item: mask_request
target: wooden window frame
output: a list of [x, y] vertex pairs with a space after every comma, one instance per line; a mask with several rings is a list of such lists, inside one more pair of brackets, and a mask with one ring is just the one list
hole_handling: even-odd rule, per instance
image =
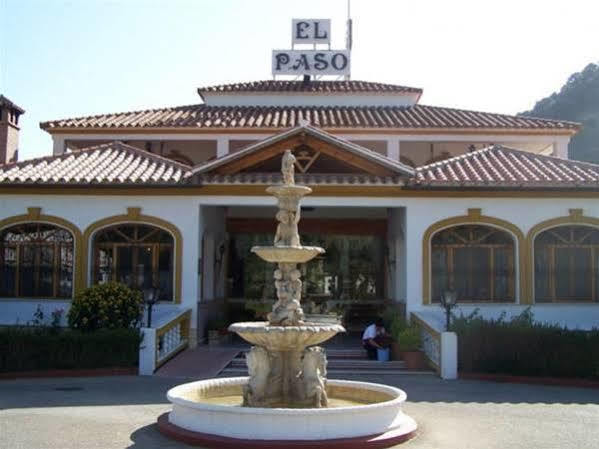
[[[460, 303], [516, 303], [516, 274], [515, 259], [516, 253], [515, 249], [516, 245], [511, 235], [505, 230], [484, 224], [457, 224], [439, 231], [431, 237], [431, 254], [439, 250], [444, 251], [447, 268], [446, 269], [446, 275], [450, 289], [456, 285], [455, 250], [463, 248], [479, 248], [488, 249], [487, 253], [488, 261], [488, 282], [490, 298], [478, 298], [462, 299], [458, 297]], [[495, 251], [499, 249], [507, 250], [508, 260], [508, 295], [504, 298], [495, 298], [495, 283], [497, 275], [495, 271]], [[455, 232], [455, 229], [461, 227], [486, 228], [489, 232], [475, 240], [467, 240]], [[434, 241], [443, 232], [452, 232], [457, 240], [461, 240], [463, 243], [449, 243], [435, 244]], [[509, 237], [511, 243], [480, 243], [494, 233], [502, 233]], [[439, 303], [439, 299], [432, 296], [432, 287], [434, 284], [434, 276], [437, 274], [434, 269], [433, 265], [431, 265], [431, 303]], [[470, 286], [474, 284], [474, 272], [469, 270], [467, 282]]]
[[[594, 227], [582, 224], [564, 224], [541, 231], [536, 235], [533, 243], [534, 251], [534, 260], [533, 267], [535, 279], [534, 287], [535, 299], [537, 303], [592, 303], [599, 302], [599, 286], [597, 282], [599, 275], [599, 268], [596, 264], [596, 261], [599, 256], [599, 243], [591, 244], [582, 243], [588, 236], [595, 232], [599, 234], [599, 229]], [[588, 269], [590, 273], [590, 290], [591, 294], [590, 298], [576, 297], [572, 297], [564, 298], [557, 295], [557, 283], [556, 250], [564, 248], [581, 249], [588, 249], [590, 261]], [[537, 245], [542, 245], [547, 251], [548, 266], [547, 275], [547, 290], [549, 293], [549, 297], [540, 297], [537, 291], [536, 280], [540, 277], [536, 267], [536, 259], [539, 252]], [[574, 281], [575, 273], [572, 254], [569, 258], [568, 268], [570, 279], [569, 288], [571, 293], [575, 283]], [[546, 234], [551, 234], [555, 240], [561, 241], [561, 243], [537, 243], [537, 239]], [[574, 228], [586, 228], [589, 232], [575, 243]], [[570, 240], [565, 239], [560, 235], [555, 232], [560, 229], [570, 229]]]
[[[174, 296], [175, 288], [174, 266], [175, 260], [175, 239], [169, 232], [161, 228], [151, 224], [141, 223], [120, 223], [115, 225], [106, 227], [99, 230], [94, 236], [92, 244], [93, 252], [93, 259], [92, 284], [100, 283], [100, 250], [105, 249], [112, 250], [112, 260], [110, 270], [110, 277], [109, 281], [118, 281], [117, 276], [119, 264], [118, 248], [132, 248], [131, 263], [134, 284], [129, 287], [138, 289], [141, 288], [137, 283], [138, 275], [138, 261], [140, 249], [147, 248], [151, 248], [152, 272], [152, 285], [157, 287], [160, 277], [159, 261], [161, 249], [168, 248], [170, 251], [171, 259], [170, 276], [172, 280], [171, 293], [167, 296], [172, 299], [160, 301], [163, 302], [175, 302]], [[120, 234], [122, 238], [129, 241], [123, 242], [104, 241], [100, 242], [96, 241], [103, 233], [112, 231]], [[150, 237], [157, 233], [163, 233], [169, 236], [172, 242], [146, 242]], [[133, 237], [128, 236], [118, 229], [124, 227], [133, 227]], [[150, 228], [149, 232], [140, 237], [139, 232], [140, 227]]]
[[[12, 242], [0, 242], [0, 250], [7, 248], [12, 248], [15, 252], [15, 286], [13, 294], [9, 297], [24, 298], [70, 299], [72, 295], [73, 286], [75, 282], [75, 237], [71, 231], [51, 223], [37, 222], [24, 222], [1, 229], [2, 234], [14, 230], [24, 234], [28, 234], [25, 227], [35, 225], [37, 228], [35, 234], [41, 235], [40, 226], [51, 227], [50, 233], [54, 233], [60, 231], [64, 232], [70, 237], [70, 241], [48, 240], [49, 236]], [[32, 248], [34, 258], [31, 268], [33, 274], [34, 290], [34, 295], [23, 295], [21, 292], [21, 281], [20, 277], [23, 263], [23, 252], [25, 247]], [[41, 254], [42, 248], [51, 248], [52, 252], [52, 294], [48, 295], [44, 294], [38, 294], [41, 281], [40, 277], [41, 273]], [[71, 272], [69, 293], [64, 296], [60, 296], [60, 286], [61, 274], [63, 267], [61, 257], [63, 248], [70, 252], [71, 262]], [[2, 262], [4, 257], [2, 254]]]

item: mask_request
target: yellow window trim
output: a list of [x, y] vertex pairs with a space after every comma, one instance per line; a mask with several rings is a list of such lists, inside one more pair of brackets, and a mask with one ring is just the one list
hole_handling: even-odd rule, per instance
[[508, 232], [516, 238], [515, 246], [518, 256], [518, 264], [515, 275], [519, 281], [519, 293], [518, 298], [520, 304], [530, 304], [532, 296], [526, 294], [528, 291], [526, 271], [523, 267], [528, 267], [526, 251], [522, 251], [526, 246], [526, 241], [523, 232], [515, 225], [507, 221], [493, 217], [482, 215], [480, 208], [471, 208], [467, 210], [467, 215], [453, 217], [438, 221], [427, 228], [423, 236], [422, 244], [423, 296], [423, 304], [427, 305], [431, 303], [431, 239], [438, 231], [454, 226], [472, 224], [488, 225]]
[[584, 209], [569, 209], [569, 215], [550, 219], [541, 222], [532, 227], [528, 233], [526, 239], [526, 251], [529, 256], [529, 260], [527, 266], [527, 270], [530, 274], [529, 290], [527, 291], [527, 295], [533, 301], [535, 300], [534, 277], [534, 241], [539, 234], [549, 229], [562, 226], [575, 225], [584, 225], [592, 227], [599, 228], [599, 218], [584, 216]]
[[91, 240], [92, 236], [99, 230], [111, 225], [126, 223], [149, 224], [165, 230], [173, 236], [175, 245], [174, 264], [174, 302], [178, 304], [181, 303], [182, 282], [182, 258], [183, 238], [181, 233], [177, 227], [169, 222], [159, 218], [142, 214], [140, 207], [127, 207], [127, 214], [112, 216], [97, 221], [89, 225], [85, 230], [83, 237], [83, 244], [85, 257], [82, 258], [82, 271], [84, 278], [89, 280], [85, 284], [91, 282], [92, 277], [89, 271], [89, 267]]
[[[52, 224], [68, 231], [72, 234], [74, 240], [73, 263], [73, 287], [72, 296], [78, 293], [84, 286], [84, 272], [81, 268], [85, 253], [82, 234], [78, 227], [72, 223], [62, 218], [43, 214], [41, 207], [28, 207], [26, 214], [19, 215], [0, 220], [0, 230], [16, 224], [27, 223], [41, 223]], [[50, 298], [54, 300], [57, 298]]]

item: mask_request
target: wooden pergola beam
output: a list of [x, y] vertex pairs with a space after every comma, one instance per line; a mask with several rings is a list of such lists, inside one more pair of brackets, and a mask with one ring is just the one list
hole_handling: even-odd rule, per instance
[[342, 163], [364, 171], [369, 174], [381, 176], [391, 176], [395, 174], [393, 171], [368, 159], [319, 139], [312, 136], [302, 134], [294, 136], [259, 150], [253, 153], [222, 166], [215, 169], [215, 172], [222, 175], [231, 175], [242, 171], [274, 157], [288, 149], [293, 149], [300, 145], [306, 145], [317, 151], [332, 157]]
[[288, 149], [292, 149], [300, 144], [301, 136], [294, 136], [259, 150], [251, 154], [231, 162], [215, 169], [216, 173], [223, 175], [228, 175], [240, 172], [259, 163], [269, 159], [283, 152]]

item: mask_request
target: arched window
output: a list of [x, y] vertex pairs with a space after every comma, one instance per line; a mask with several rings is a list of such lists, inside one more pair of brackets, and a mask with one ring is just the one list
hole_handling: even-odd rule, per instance
[[434, 235], [431, 242], [432, 256], [431, 260], [432, 276], [432, 301], [439, 301], [443, 292], [447, 290], [456, 290], [458, 301], [475, 301], [514, 302], [515, 295], [514, 240], [510, 234], [505, 231], [490, 226], [478, 225], [461, 225], [442, 230]]
[[0, 296], [11, 297], [72, 298], [73, 280], [73, 268], [74, 240], [73, 236], [69, 231], [51, 224], [39, 223], [24, 223], [11, 226], [0, 230]]
[[118, 281], [136, 289], [158, 288], [160, 292], [160, 300], [173, 301], [173, 265], [174, 239], [170, 233], [160, 228], [144, 224], [120, 224], [99, 230], [93, 238], [94, 262], [93, 278], [95, 283], [102, 283], [110, 281]]
[[572, 226], [560, 226], [546, 230], [537, 235], [534, 242], [535, 301], [599, 301], [599, 229], [582, 225]]

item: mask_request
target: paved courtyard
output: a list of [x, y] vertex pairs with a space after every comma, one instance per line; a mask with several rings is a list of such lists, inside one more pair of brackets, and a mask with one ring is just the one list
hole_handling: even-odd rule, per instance
[[[519, 385], [472, 381], [443, 381], [432, 376], [378, 376], [371, 378], [358, 377], [353, 380], [376, 381], [398, 386], [407, 390], [409, 401], [404, 408], [420, 425], [419, 436], [400, 447], [408, 449], [473, 448], [479, 449], [506, 448], [599, 448], [599, 390], [543, 386]], [[0, 449], [38, 448], [49, 449], [184, 448], [189, 446], [168, 440], [158, 433], [155, 424], [156, 417], [170, 408], [165, 398], [165, 391], [182, 379], [124, 376], [123, 377], [38, 379], [0, 381]]]

